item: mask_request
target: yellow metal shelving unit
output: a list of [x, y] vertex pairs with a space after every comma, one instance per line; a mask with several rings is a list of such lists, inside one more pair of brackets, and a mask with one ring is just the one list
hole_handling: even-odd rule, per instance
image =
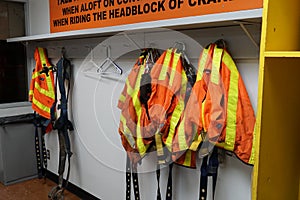
[[260, 57], [259, 86], [258, 96], [257, 129], [256, 143], [257, 147], [257, 158], [253, 173], [252, 200], [300, 200], [300, 96], [300, 0], [288, 0], [284, 1], [276, 0], [264, 0], [264, 6], [261, 38]]

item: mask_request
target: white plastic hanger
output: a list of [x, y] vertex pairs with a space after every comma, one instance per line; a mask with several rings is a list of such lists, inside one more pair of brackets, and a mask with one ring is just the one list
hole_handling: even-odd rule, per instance
[[92, 66], [92, 67], [88, 69], [83, 72], [86, 73], [90, 73], [88, 72], [92, 69], [91, 68], [99, 68], [97, 64], [95, 63], [94, 58], [94, 53], [92, 48], [90, 47], [89, 46], [90, 52], [90, 60], [87, 61], [87, 64], [91, 64]]
[[[111, 59], [110, 54], [110, 48], [109, 46], [105, 46], [106, 48], [106, 53], [107, 53], [106, 57], [99, 66], [94, 60], [94, 53], [92, 49], [91, 50], [90, 55], [91, 53], [90, 59], [91, 60], [87, 61], [87, 65], [92, 65], [86, 70], [82, 72], [90, 77], [94, 78], [99, 79], [99, 77], [116, 78], [115, 76], [111, 77], [108, 75], [115, 74], [122, 75], [123, 71], [121, 67], [120, 67]], [[114, 68], [115, 69], [107, 71], [112, 65]]]
[[[110, 46], [104, 46], [106, 47], [106, 51], [107, 55], [106, 54], [106, 59], [102, 61], [102, 63], [98, 66], [97, 73], [99, 73], [101, 75], [109, 74], [114, 73], [118, 73], [116, 74], [122, 75], [123, 71], [121, 67], [120, 67], [111, 59], [110, 54]], [[112, 65], [114, 67], [115, 72], [111, 72], [107, 71]]]

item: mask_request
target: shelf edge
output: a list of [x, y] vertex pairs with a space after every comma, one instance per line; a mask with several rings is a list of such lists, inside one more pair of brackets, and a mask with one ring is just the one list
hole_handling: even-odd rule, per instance
[[73, 37], [77, 37], [77, 38], [90, 36], [98, 34], [113, 33], [113, 32], [128, 31], [153, 28], [177, 26], [195, 24], [200, 24], [226, 21], [247, 19], [258, 18], [262, 17], [262, 8], [258, 9], [230, 12], [213, 14], [198, 16], [180, 18], [147, 22], [115, 26], [100, 28], [87, 29], [74, 31], [62, 32], [54, 33], [50, 33], [20, 37], [10, 38], [7, 39], [7, 42], [21, 42], [43, 40], [48, 40], [53, 39]]
[[264, 51], [264, 56], [267, 57], [271, 58], [272, 57], [277, 58], [275, 57], [282, 58], [280, 57], [295, 58], [300, 58], [300, 51], [266, 51], [265, 53]]

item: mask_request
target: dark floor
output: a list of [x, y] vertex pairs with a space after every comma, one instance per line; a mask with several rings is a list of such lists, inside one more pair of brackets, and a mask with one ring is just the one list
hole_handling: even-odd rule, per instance
[[[33, 179], [31, 180], [26, 181], [19, 183], [13, 184], [8, 186], [4, 186], [1, 182], [0, 185], [0, 200], [48, 200], [48, 193], [56, 184], [47, 178], [46, 183], [44, 179]], [[64, 200], [81, 200], [77, 196], [69, 192], [70, 191], [65, 191], [64, 194]]]

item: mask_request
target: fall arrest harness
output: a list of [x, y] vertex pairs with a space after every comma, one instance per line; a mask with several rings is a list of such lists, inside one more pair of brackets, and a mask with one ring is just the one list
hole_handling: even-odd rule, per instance
[[[67, 60], [63, 55], [57, 64], [56, 85], [58, 84], [61, 96], [60, 103], [57, 109], [60, 110], [60, 115], [58, 119], [54, 122], [53, 129], [58, 131], [59, 147], [59, 161], [58, 172], [59, 176], [58, 181], [58, 185], [51, 190], [48, 195], [49, 198], [55, 200], [59, 200], [63, 199], [63, 192], [67, 186], [70, 172], [70, 159], [72, 155], [70, 142], [69, 135], [69, 131], [73, 131], [73, 127], [72, 123], [68, 120], [68, 101], [70, 88], [71, 70], [71, 64], [69, 60]], [[65, 169], [66, 159], [68, 159], [68, 163], [67, 174], [66, 179], [64, 184], [63, 176]]]

